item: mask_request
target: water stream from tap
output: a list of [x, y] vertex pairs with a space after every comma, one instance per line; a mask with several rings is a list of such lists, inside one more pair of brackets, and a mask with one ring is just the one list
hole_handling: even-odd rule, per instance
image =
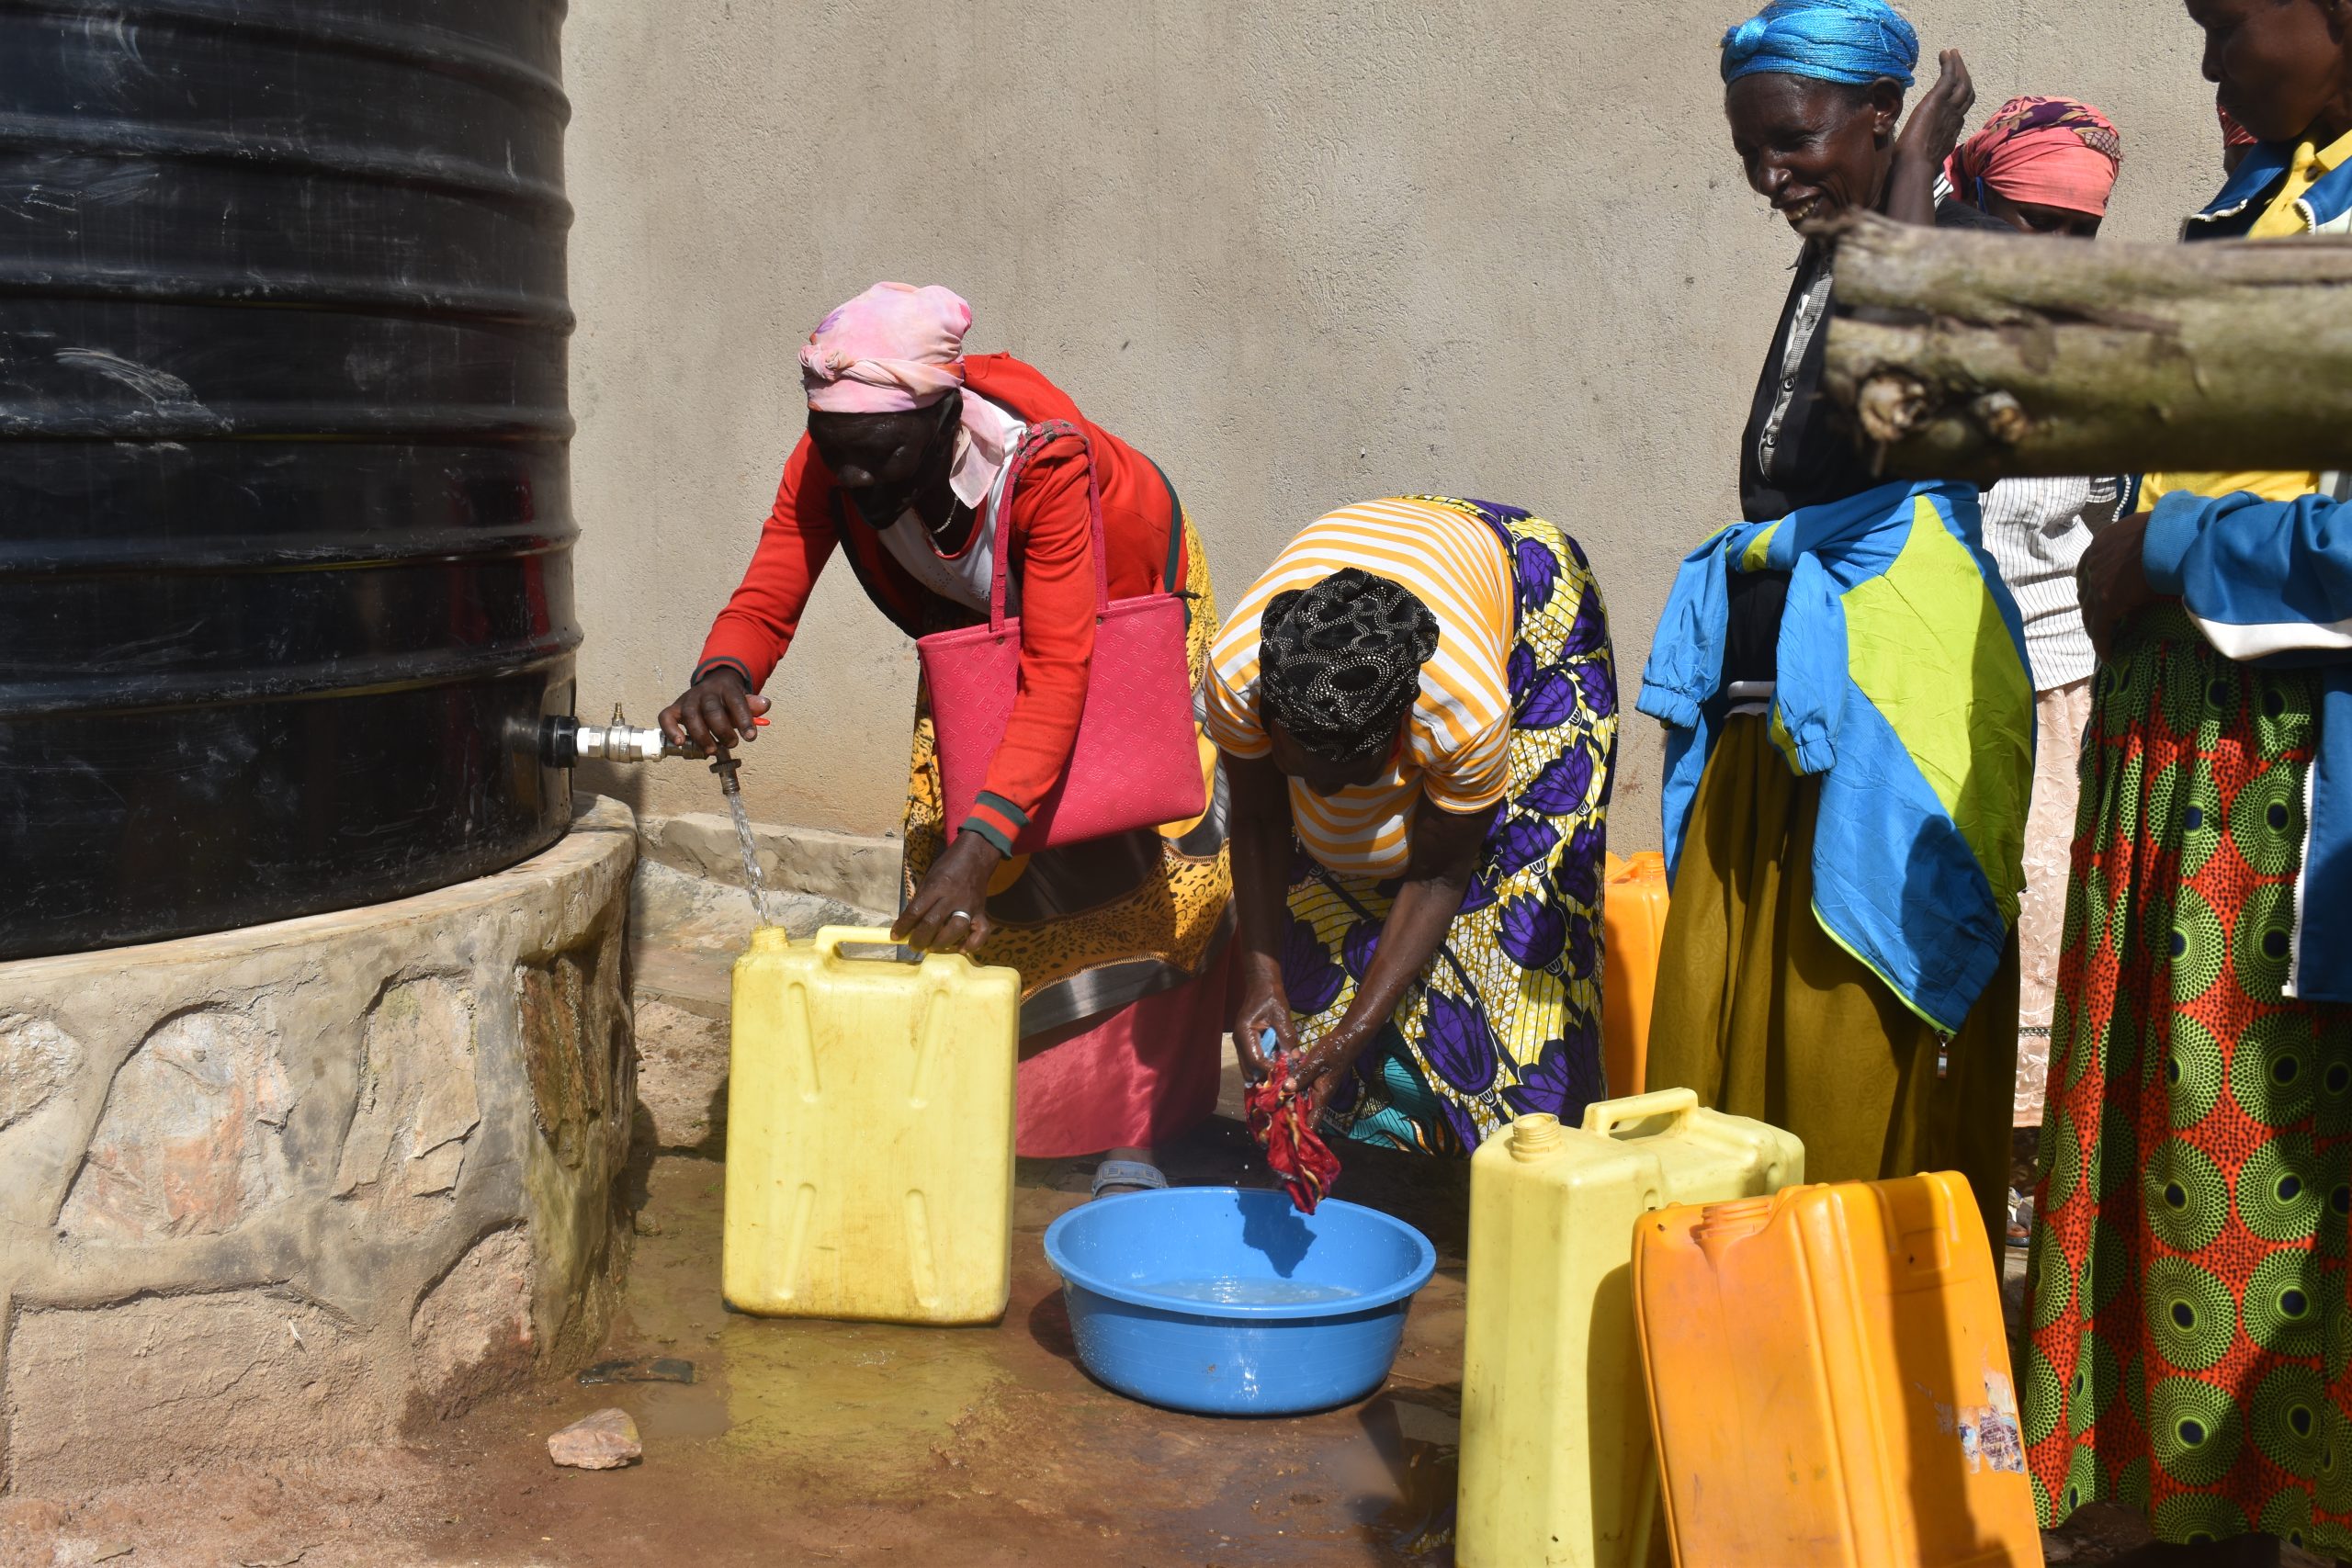
[[771, 909], [770, 899], [760, 868], [752, 829], [741, 793], [737, 773], [741, 763], [728, 757], [722, 749], [712, 771], [718, 773], [736, 832], [746, 879], [746, 886], [753, 899], [757, 923], [764, 927], [782, 923]]
[[778, 924], [771, 910], [769, 896], [760, 871], [752, 831], [746, 808], [740, 794], [731, 792], [726, 796], [738, 838], [748, 886], [753, 898], [758, 920], [762, 926]]

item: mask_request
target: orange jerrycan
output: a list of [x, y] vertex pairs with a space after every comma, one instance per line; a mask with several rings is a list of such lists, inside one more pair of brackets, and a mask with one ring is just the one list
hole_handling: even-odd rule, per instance
[[1602, 995], [1604, 1064], [1609, 1091], [1618, 1098], [1640, 1093], [1645, 1089], [1646, 1051], [1659, 956], [1668, 915], [1668, 895], [1664, 855], [1658, 852], [1641, 852], [1624, 862], [1610, 855], [1603, 906], [1604, 963]]
[[926, 1324], [976, 1324], [999, 1318], [1009, 1302], [1013, 1107], [1020, 979], [1012, 968], [978, 966], [962, 954], [925, 954], [918, 964], [844, 957], [843, 943], [896, 946], [887, 930], [826, 927], [808, 946], [793, 946], [780, 928], [760, 928], [735, 966], [721, 1281], [727, 1303], [746, 1313]]
[[1637, 1221], [1634, 1264], [1641, 1339], [1675, 1558], [1687, 1568], [1950, 1568], [2042, 1563], [1990, 1244], [1966, 1179], [1949, 1171], [1890, 1180], [1791, 1188], [1772, 1197], [1665, 1210]]
[[1472, 1160], [1456, 1554], [1462, 1568], [1643, 1568], [1655, 1524], [1657, 1484], [1634, 1321], [1630, 1264], [1633, 1224], [1659, 1205], [1768, 1193], [1803, 1179], [1804, 1148], [1793, 1135], [1758, 1122], [1702, 1109], [1688, 1088], [1589, 1105], [1578, 1129], [1544, 1114], [1523, 1116], [1485, 1141]]

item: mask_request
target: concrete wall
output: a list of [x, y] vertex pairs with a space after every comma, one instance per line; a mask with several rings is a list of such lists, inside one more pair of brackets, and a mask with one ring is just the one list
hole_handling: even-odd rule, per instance
[[[1227, 0], [1205, 6], [1166, 0], [573, 0], [566, 40], [572, 125], [574, 377], [584, 707], [624, 698], [642, 721], [674, 695], [744, 563], [802, 418], [795, 351], [822, 310], [878, 277], [952, 285], [975, 303], [974, 348], [1008, 348], [1039, 363], [1092, 414], [1160, 459], [1206, 533], [1221, 596], [1228, 605], [1292, 532], [1338, 502], [1430, 489], [1520, 502], [1562, 523], [1589, 548], [1611, 607], [1623, 683], [1632, 691], [1676, 559], [1733, 513], [1736, 439], [1796, 246], [1743, 181], [1722, 122], [1713, 45], [1741, 0]], [[2218, 182], [2218, 141], [2195, 29], [2175, 0], [1914, 0], [1925, 47], [1964, 49], [1984, 113], [2019, 90], [2085, 96], [2120, 121], [2129, 152], [2109, 234], [2158, 241]], [[771, 686], [780, 721], [746, 766], [743, 786], [761, 819], [869, 833], [895, 827], [900, 808], [914, 659], [842, 570], [822, 583], [798, 647]], [[1614, 843], [1657, 842], [1655, 727], [1627, 725]], [[628, 785], [644, 811], [710, 810], [718, 797], [701, 772], [674, 762]]]

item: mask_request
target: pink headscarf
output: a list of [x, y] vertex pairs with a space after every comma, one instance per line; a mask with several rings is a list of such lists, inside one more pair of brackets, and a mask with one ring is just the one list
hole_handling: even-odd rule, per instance
[[2020, 96], [2003, 105], [1981, 130], [1960, 145], [1947, 164], [1946, 173], [1960, 198], [1982, 208], [1984, 186], [2011, 200], [2104, 217], [2122, 155], [2120, 132], [2105, 116], [2088, 105], [2067, 98]]
[[826, 315], [799, 354], [809, 408], [825, 412], [901, 412], [930, 406], [964, 384], [962, 339], [973, 318], [968, 303], [951, 290], [935, 286], [919, 288], [896, 282], [879, 282]]

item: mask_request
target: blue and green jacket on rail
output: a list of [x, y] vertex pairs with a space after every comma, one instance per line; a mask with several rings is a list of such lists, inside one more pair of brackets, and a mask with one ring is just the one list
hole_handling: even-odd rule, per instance
[[1652, 648], [1638, 707], [1669, 726], [1664, 812], [1669, 876], [1677, 870], [1699, 782], [1731, 705], [1722, 681], [1731, 571], [1789, 571], [1770, 719], [1772, 738], [1795, 772], [1822, 779], [1813, 860], [1814, 910], [1824, 930], [1938, 1030], [1955, 1032], [2000, 965], [2017, 914], [2033, 762], [2033, 694], [2017, 609], [1981, 543], [1980, 499], [1974, 487], [1944, 482], [1883, 485], [1844, 501], [1801, 509], [1773, 523], [1743, 523], [1718, 532], [1684, 559]]

